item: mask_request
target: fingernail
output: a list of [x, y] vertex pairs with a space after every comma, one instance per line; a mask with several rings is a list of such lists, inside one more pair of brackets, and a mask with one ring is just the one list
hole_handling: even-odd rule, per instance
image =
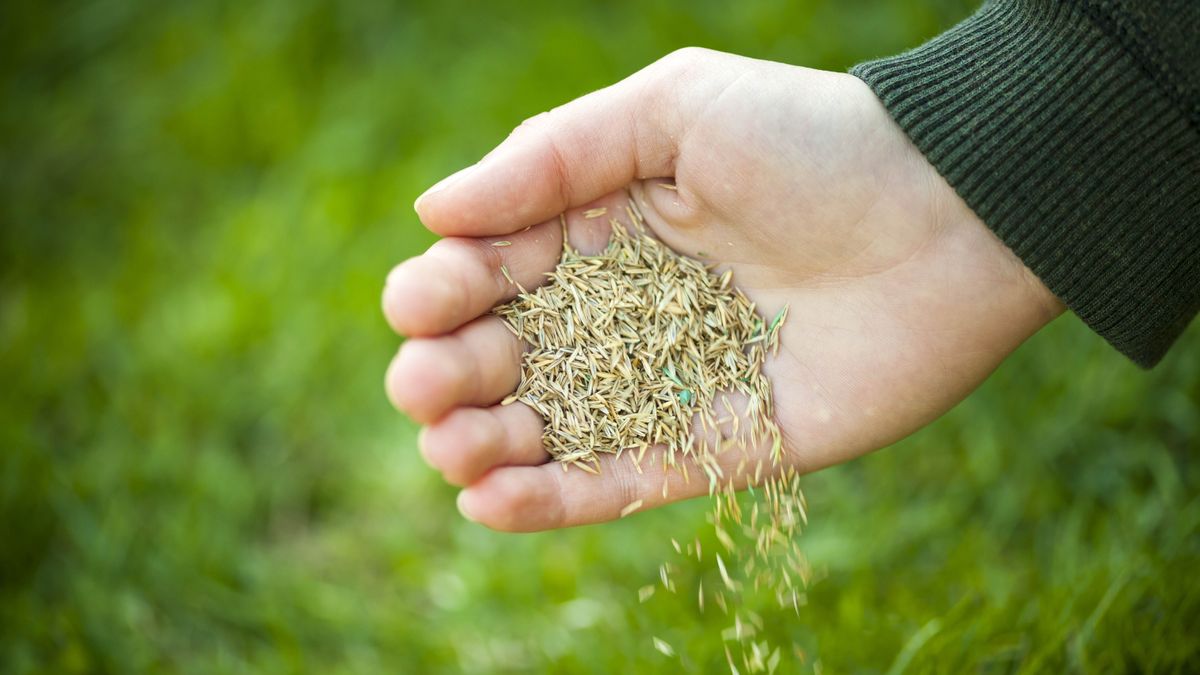
[[477, 522], [475, 518], [470, 515], [465, 508], [464, 504], [465, 500], [466, 491], [460, 491], [456, 499], [456, 505], [462, 517], [471, 522]]
[[421, 202], [430, 195], [443, 190], [458, 181], [470, 172], [477, 165], [471, 165], [460, 170], [442, 179], [429, 188], [414, 201], [414, 209], [418, 209]]

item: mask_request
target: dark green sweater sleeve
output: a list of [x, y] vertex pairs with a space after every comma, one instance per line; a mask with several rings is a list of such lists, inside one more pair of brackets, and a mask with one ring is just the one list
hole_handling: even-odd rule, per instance
[[858, 65], [850, 71], [870, 85], [908, 136], [981, 219], [1090, 327], [1144, 368], [1156, 364], [1200, 308], [1200, 86], [1200, 0], [994, 0], [951, 30], [906, 54]]

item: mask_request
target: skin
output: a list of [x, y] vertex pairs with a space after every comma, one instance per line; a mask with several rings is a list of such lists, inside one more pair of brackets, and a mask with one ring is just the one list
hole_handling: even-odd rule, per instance
[[484, 159], [429, 189], [414, 205], [424, 225], [445, 238], [390, 272], [383, 293], [383, 312], [396, 332], [409, 336], [387, 370], [386, 388], [393, 405], [424, 425], [419, 444], [425, 460], [451, 483], [464, 487], [457, 502], [464, 516], [497, 530], [536, 531], [616, 519], [624, 506], [640, 499], [644, 509], [707, 493], [707, 484], [644, 462], [645, 474], [607, 456], [600, 476], [560, 469], [541, 448], [542, 419], [525, 405], [496, 406], [519, 383], [521, 345], [488, 310], [516, 292], [499, 271], [502, 264], [526, 287], [538, 286], [557, 260], [562, 243], [557, 214], [566, 211], [571, 242], [586, 251], [599, 251], [607, 237], [607, 218], [583, 219], [582, 210], [602, 205], [621, 214], [627, 199], [635, 199], [654, 234], [676, 250], [733, 268], [735, 282], [769, 316], [790, 304], [779, 353], [763, 366], [773, 383], [788, 464], [807, 473], [884, 447], [928, 424], [968, 395], [1019, 345], [1064, 310], [1062, 304], [980, 221], [914, 147], [858, 78], [697, 49], [685, 48], [618, 83], [526, 121]]

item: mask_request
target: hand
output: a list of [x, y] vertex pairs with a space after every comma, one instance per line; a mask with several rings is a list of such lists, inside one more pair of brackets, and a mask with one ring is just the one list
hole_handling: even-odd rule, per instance
[[[606, 456], [600, 477], [576, 470], [564, 472], [542, 450], [540, 417], [522, 404], [496, 406], [519, 383], [522, 346], [489, 310], [516, 292], [499, 271], [501, 264], [525, 287], [537, 286], [559, 258], [561, 238], [557, 215], [566, 210], [572, 244], [596, 252], [608, 237], [607, 218], [584, 220], [581, 210], [602, 205], [618, 215], [631, 194], [656, 236], [678, 251], [731, 267], [735, 283], [769, 316], [790, 303], [780, 352], [763, 367], [772, 380], [787, 459], [799, 472], [813, 471], [885, 446], [930, 422], [966, 396], [1018, 345], [1063, 310], [1063, 306], [981, 222], [917, 151], [867, 87], [857, 78], [690, 48], [670, 55], [627, 79], [524, 122], [482, 161], [432, 187], [415, 205], [424, 224], [446, 238], [391, 272], [383, 294], [384, 313], [396, 331], [409, 336], [387, 372], [387, 391], [394, 404], [424, 425], [419, 444], [427, 461], [463, 490], [458, 503], [465, 516], [499, 530], [530, 531], [610, 520], [639, 498], [647, 507], [706, 493], [708, 482], [671, 476], [668, 497], [662, 498], [663, 475], [651, 461], [639, 475], [628, 461]], [[513, 242], [508, 248], [489, 245], [499, 238]]]

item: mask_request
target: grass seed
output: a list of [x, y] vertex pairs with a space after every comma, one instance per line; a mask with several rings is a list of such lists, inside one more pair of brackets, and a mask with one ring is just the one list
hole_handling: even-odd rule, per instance
[[[520, 292], [515, 299], [493, 310], [527, 346], [522, 358], [520, 385], [502, 404], [522, 402], [544, 418], [543, 446], [556, 461], [590, 473], [600, 472], [600, 454], [626, 455], [640, 474], [648, 447], [662, 446], [661, 464], [690, 481], [689, 466], [702, 472], [712, 497], [711, 525], [726, 556], [714, 554], [721, 590], [711, 596], [726, 616], [733, 606], [734, 625], [724, 634], [739, 642], [743, 666], [751, 673], [776, 669], [779, 652], [751, 639], [762, 627], [760, 619], [746, 623], [742, 616], [758, 617], [738, 605], [749, 592], [770, 591], [781, 605], [800, 609], [796, 584], [807, 585], [810, 570], [795, 540], [808, 517], [797, 474], [783, 460], [782, 434], [775, 420], [771, 383], [761, 370], [768, 356], [778, 353], [789, 308], [783, 307], [768, 321], [733, 283], [733, 270], [714, 273], [713, 267], [679, 254], [648, 234], [640, 212], [632, 201], [624, 210], [626, 223], [610, 216], [612, 238], [600, 254], [585, 255], [568, 244], [565, 217], [560, 217], [564, 241], [559, 264], [538, 288], [526, 291], [502, 265], [501, 272]], [[746, 514], [736, 496], [734, 477], [752, 475], [753, 505]], [[685, 553], [675, 547], [680, 558], [702, 560], [699, 538]], [[659, 568], [662, 586], [674, 593], [669, 563]], [[616, 516], [625, 517], [642, 508], [643, 499], [625, 505]], [[609, 214], [604, 207], [583, 212], [588, 220]], [[666, 655], [675, 654], [669, 645], [654, 637], [654, 646]], [[730, 452], [741, 452], [736, 471], [730, 472]], [[638, 599], [644, 603], [654, 590], [643, 586]], [[703, 608], [705, 594], [701, 579], [696, 601]], [[669, 481], [664, 477], [661, 494], [665, 501]]]

